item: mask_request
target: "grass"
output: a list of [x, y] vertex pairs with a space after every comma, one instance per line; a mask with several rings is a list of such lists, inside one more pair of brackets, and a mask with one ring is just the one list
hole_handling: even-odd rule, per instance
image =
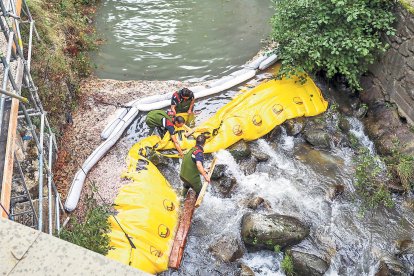
[[414, 15], [414, 8], [413, 6], [409, 1], [405, 0], [399, 0], [400, 4], [408, 11], [412, 14]]
[[[73, 110], [79, 95], [79, 84], [81, 80], [91, 74], [91, 63], [87, 52], [96, 48], [95, 43], [96, 36], [90, 18], [94, 14], [94, 9], [91, 5], [98, 1], [74, 0], [52, 0], [48, 1], [36, 0], [28, 0], [29, 7], [41, 40], [34, 39], [31, 67], [32, 75], [34, 82], [38, 88], [39, 96], [51, 120], [52, 125], [61, 132], [65, 121], [65, 115]], [[22, 26], [22, 36], [25, 48], [28, 44], [28, 25]]]
[[289, 254], [285, 254], [285, 255], [281, 263], [281, 267], [283, 271], [284, 271], [287, 276], [291, 276], [295, 275], [293, 266], [293, 262], [292, 258]]

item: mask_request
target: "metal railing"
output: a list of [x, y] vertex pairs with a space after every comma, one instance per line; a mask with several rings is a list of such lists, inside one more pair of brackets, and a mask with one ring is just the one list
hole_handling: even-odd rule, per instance
[[[52, 164], [58, 150], [57, 144], [38, 94], [38, 90], [33, 81], [30, 71], [30, 67], [32, 51], [33, 34], [40, 41], [28, 6], [25, 0], [0, 0], [0, 27], [7, 45], [0, 45], [5, 48], [6, 56], [1, 55], [1, 63], [3, 67], [3, 77], [0, 92], [0, 135], [8, 131], [6, 150], [5, 156], [0, 156], [3, 160], [3, 177], [1, 185], [2, 212], [4, 211], [10, 219], [19, 221], [19, 217], [30, 215], [33, 222], [30, 226], [51, 234], [60, 230], [60, 215], [64, 212], [59, 193], [53, 180]], [[18, 160], [14, 148], [15, 139], [10, 139], [16, 136], [17, 128], [24, 129], [31, 134], [24, 137], [33, 140], [37, 150], [38, 174], [37, 205], [30, 193], [34, 191], [28, 189], [23, 164]], [[23, 45], [22, 35], [20, 31], [20, 24], [29, 24], [27, 44], [25, 48]], [[15, 110], [8, 109], [7, 101], [16, 101], [18, 106]], [[28, 208], [15, 213], [18, 205], [27, 202]], [[2, 123], [6, 113], [10, 115], [9, 124]], [[28, 91], [28, 99], [21, 95], [22, 87]], [[40, 125], [36, 129], [33, 123], [33, 117], [40, 121]], [[47, 199], [48, 207], [44, 209], [44, 199]], [[47, 187], [47, 194], [43, 195], [45, 187]], [[5, 166], [11, 162], [13, 166]], [[5, 189], [10, 185], [11, 189]], [[22, 138], [17, 136], [17, 140]], [[11, 175], [10, 179], [6, 178]], [[47, 185], [43, 184], [47, 181]]]

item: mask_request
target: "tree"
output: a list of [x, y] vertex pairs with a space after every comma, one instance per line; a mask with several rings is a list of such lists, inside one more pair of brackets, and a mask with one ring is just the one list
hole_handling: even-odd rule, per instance
[[395, 19], [392, 10], [394, 2], [387, 0], [275, 0], [276, 12], [272, 19], [273, 31], [272, 35], [274, 40], [279, 43], [278, 53], [283, 65], [280, 72], [280, 76], [288, 76], [302, 72], [326, 71], [328, 77], [332, 77], [338, 73], [346, 77], [351, 87], [360, 90], [359, 78], [367, 69], [368, 65], [373, 63], [377, 54], [386, 50], [387, 46], [381, 39], [381, 34], [394, 35], [394, 30], [391, 26]]

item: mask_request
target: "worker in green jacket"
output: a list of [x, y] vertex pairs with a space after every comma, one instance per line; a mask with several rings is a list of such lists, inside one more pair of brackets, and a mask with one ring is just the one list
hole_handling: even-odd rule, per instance
[[163, 110], [153, 110], [148, 113], [146, 119], [146, 124], [149, 126], [150, 130], [149, 136], [150, 134], [151, 136], [155, 129], [157, 128], [160, 135], [162, 137], [169, 131], [172, 140], [177, 150], [180, 157], [183, 157], [183, 153], [181, 148], [175, 135], [175, 129], [181, 127], [185, 124], [185, 120], [183, 117], [179, 116], [172, 118]]
[[178, 113], [185, 113], [192, 114], [193, 112], [195, 100], [194, 94], [190, 89], [186, 88], [182, 88], [182, 89], [174, 93], [171, 99], [171, 111], [172, 111], [174, 115]]
[[196, 192], [197, 196], [200, 192], [202, 188], [202, 183], [200, 178], [200, 174], [204, 177], [205, 181], [210, 182], [210, 179], [206, 171], [203, 166], [204, 158], [204, 152], [203, 147], [207, 138], [203, 135], [199, 135], [196, 139], [196, 145], [185, 154], [182, 163], [180, 173], [180, 178], [184, 183], [183, 195], [184, 198], [190, 187]]

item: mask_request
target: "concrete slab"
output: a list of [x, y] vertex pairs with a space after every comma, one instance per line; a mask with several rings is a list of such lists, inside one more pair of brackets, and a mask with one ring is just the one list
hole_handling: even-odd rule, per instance
[[138, 270], [124, 265], [109, 259], [104, 256], [75, 245], [69, 243], [52, 236], [8, 220], [0, 219], [0, 275], [101, 275], [151, 275]]

